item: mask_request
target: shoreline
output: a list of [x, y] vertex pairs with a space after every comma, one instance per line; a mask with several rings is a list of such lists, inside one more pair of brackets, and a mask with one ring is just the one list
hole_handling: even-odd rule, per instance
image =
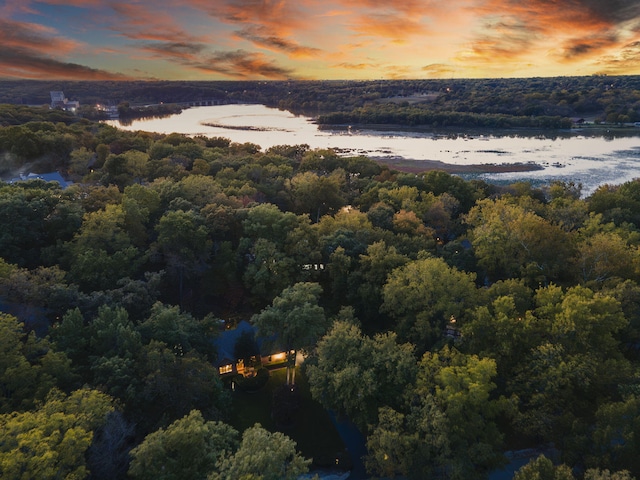
[[387, 165], [390, 169], [400, 171], [406, 173], [420, 173], [428, 171], [440, 170], [452, 174], [472, 174], [495, 173], [527, 172], [544, 170], [543, 166], [533, 163], [516, 163], [494, 164], [476, 164], [462, 165], [447, 163], [436, 160], [418, 160], [396, 157], [376, 157], [370, 156], [371, 159], [382, 165]]

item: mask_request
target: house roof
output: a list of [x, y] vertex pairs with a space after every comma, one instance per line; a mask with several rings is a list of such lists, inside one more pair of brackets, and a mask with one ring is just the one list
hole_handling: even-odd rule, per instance
[[217, 351], [217, 362], [218, 366], [228, 364], [235, 361], [234, 349], [237, 341], [243, 333], [247, 332], [255, 336], [255, 329], [249, 322], [242, 320], [237, 326], [236, 328], [222, 331], [213, 341]]
[[258, 345], [258, 349], [263, 357], [269, 355], [281, 352], [278, 348], [274, 346], [276, 337], [263, 338], [257, 336], [257, 329], [250, 323], [242, 319], [234, 329], [225, 330], [212, 341], [218, 355], [216, 362], [216, 366], [227, 365], [236, 361], [235, 348], [237, 342], [241, 335], [246, 332], [252, 335], [255, 339]]
[[56, 172], [51, 172], [49, 173], [44, 173], [40, 174], [30, 173], [27, 175], [21, 175], [18, 177], [12, 179], [7, 183], [14, 183], [18, 182], [31, 180], [35, 179], [39, 179], [48, 182], [56, 182], [60, 184], [61, 188], [66, 188], [72, 183], [65, 180], [60, 173]]

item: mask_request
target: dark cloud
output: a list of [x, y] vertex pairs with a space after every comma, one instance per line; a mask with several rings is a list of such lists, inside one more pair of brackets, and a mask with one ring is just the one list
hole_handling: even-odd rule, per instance
[[491, 0], [486, 3], [484, 8], [488, 13], [499, 14], [516, 15], [521, 18], [551, 27], [561, 28], [571, 25], [586, 27], [603, 26], [607, 25], [612, 26], [640, 16], [640, 3], [636, 0], [532, 0], [525, 2], [518, 0]]
[[206, 49], [206, 45], [197, 43], [175, 42], [150, 42], [141, 44], [140, 47], [144, 50], [152, 52], [162, 57], [179, 57], [177, 58], [190, 57], [200, 54]]
[[566, 42], [563, 46], [563, 51], [562, 55], [564, 59], [569, 61], [585, 57], [603, 53], [604, 52], [618, 43], [618, 38], [614, 35], [604, 35], [600, 36], [592, 36], [581, 38], [576, 38]]
[[237, 50], [226, 52], [217, 52], [212, 56], [200, 60], [184, 61], [183, 65], [208, 73], [218, 73], [234, 79], [256, 79], [260, 78], [275, 79], [280, 79], [295, 78], [294, 70], [279, 66], [273, 61], [259, 53], [248, 52], [243, 50]]
[[83, 80], [130, 80], [131, 78], [123, 75], [72, 63], [63, 62], [50, 58], [37, 55], [27, 49], [11, 47], [0, 48], [0, 76], [7, 78], [8, 77], [38, 79], [60, 79]]
[[322, 50], [315, 48], [302, 46], [285, 38], [279, 37], [264, 31], [264, 28], [252, 27], [236, 32], [238, 36], [260, 46], [270, 49], [283, 52], [296, 57], [308, 57], [320, 54]]
[[640, 3], [636, 0], [576, 0], [576, 7], [582, 6], [588, 11], [592, 12], [593, 16], [609, 23], [620, 23], [640, 16]]

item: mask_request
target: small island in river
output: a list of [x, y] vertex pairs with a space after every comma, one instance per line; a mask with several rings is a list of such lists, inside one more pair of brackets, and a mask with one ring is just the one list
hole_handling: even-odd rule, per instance
[[396, 170], [408, 173], [419, 173], [427, 171], [438, 170], [444, 171], [451, 174], [473, 174], [492, 173], [525, 172], [543, 170], [545, 166], [531, 162], [524, 163], [519, 162], [500, 164], [456, 164], [448, 163], [436, 160], [413, 159], [409, 159], [402, 157], [375, 157], [371, 156], [369, 158]]

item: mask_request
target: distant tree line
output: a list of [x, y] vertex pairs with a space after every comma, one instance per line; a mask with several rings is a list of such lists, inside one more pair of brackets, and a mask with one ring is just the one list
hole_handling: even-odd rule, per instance
[[588, 118], [591, 122], [612, 124], [640, 121], [640, 76], [590, 76], [577, 77], [490, 79], [379, 80], [371, 81], [259, 81], [171, 82], [167, 81], [145, 82], [84, 82], [0, 81], [0, 103], [39, 105], [49, 104], [49, 90], [63, 90], [69, 98], [76, 99], [83, 105], [107, 104], [120, 105], [170, 104], [205, 99], [257, 103], [315, 117], [322, 116], [321, 123], [396, 123], [401, 125], [522, 127], [531, 128], [570, 128], [569, 119]]

